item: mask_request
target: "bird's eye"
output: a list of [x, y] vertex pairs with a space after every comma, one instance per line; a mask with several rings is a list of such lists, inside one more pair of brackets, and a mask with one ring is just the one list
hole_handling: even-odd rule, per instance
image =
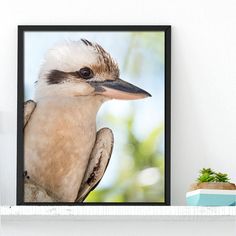
[[83, 67], [85, 68], [81, 68], [78, 72], [77, 70], [78, 75], [84, 79], [89, 79], [93, 77], [93, 72], [90, 68], [86, 67]]

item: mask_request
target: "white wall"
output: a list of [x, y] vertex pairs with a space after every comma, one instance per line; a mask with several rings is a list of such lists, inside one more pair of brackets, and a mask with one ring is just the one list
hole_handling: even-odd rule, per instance
[[2, 204], [15, 204], [16, 146], [16, 89], [17, 79], [16, 75], [17, 57], [17, 25], [22, 24], [145, 24], [171, 24], [172, 28], [172, 205], [185, 205], [184, 193], [195, 179], [200, 168], [208, 166], [229, 174], [236, 183], [236, 157], [235, 153], [236, 139], [236, 107], [235, 103], [236, 95], [236, 13], [235, 15], [236, 5], [235, 0], [221, 1], [200, 0], [196, 1], [180, 0], [126, 1], [124, 5], [119, 2], [113, 4], [109, 1], [101, 0], [92, 2], [88, 1], [47, 1], [43, 0], [37, 1], [24, 0], [18, 1], [9, 0], [5, 3], [0, 2], [0, 18], [1, 26], [0, 49], [0, 66], [1, 70], [0, 79], [0, 143], [1, 147], [0, 158], [0, 183]]
[[[26, 0], [15, 1], [9, 0], [0, 2], [0, 20], [1, 24], [0, 43], [0, 134], [0, 178], [1, 200], [2, 204], [15, 204], [16, 154], [16, 98], [17, 28], [17, 24], [73, 24], [77, 25], [84, 24], [171, 24], [172, 28], [172, 205], [185, 205], [184, 193], [196, 177], [198, 170], [203, 167], [211, 167], [230, 174], [232, 181], [236, 181], [236, 157], [235, 153], [236, 141], [236, 65], [236, 2], [232, 0], [222, 1], [200, 0], [196, 1], [182, 0], [155, 0], [143, 1], [139, 0], [119, 1], [112, 2], [111, 0], [87, 1], [72, 0], [56, 1], [42, 0], [38, 1]], [[35, 227], [41, 227], [40, 223], [34, 223]], [[149, 227], [154, 230], [156, 226], [154, 224]]]

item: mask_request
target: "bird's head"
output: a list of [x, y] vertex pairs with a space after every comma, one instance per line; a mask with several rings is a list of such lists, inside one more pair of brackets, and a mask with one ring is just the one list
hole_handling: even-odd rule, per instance
[[144, 90], [125, 81], [120, 79], [120, 75], [118, 65], [110, 55], [98, 44], [89, 42], [88, 40], [83, 39], [80, 41], [73, 41], [58, 45], [54, 48], [50, 49], [46, 55], [45, 60], [41, 68], [39, 79], [37, 82], [36, 93], [36, 99], [51, 96], [71, 96], [75, 97], [86, 96], [98, 96], [104, 98], [104, 100], [109, 99], [123, 99], [128, 100], [146, 98], [144, 97], [152, 96]]

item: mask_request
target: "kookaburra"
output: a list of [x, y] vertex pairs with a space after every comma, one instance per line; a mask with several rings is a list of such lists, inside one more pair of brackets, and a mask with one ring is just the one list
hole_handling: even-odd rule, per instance
[[63, 43], [49, 50], [41, 67], [39, 77], [36, 83], [35, 97], [35, 101], [32, 100], [25, 102], [24, 111], [24, 138], [25, 198], [25, 202], [82, 202], [92, 189], [93, 190], [101, 179], [106, 169], [111, 155], [113, 144], [113, 134], [110, 129], [104, 128], [96, 132], [96, 115], [101, 105], [106, 101], [112, 99], [123, 99], [127, 100], [144, 98], [152, 95], [147, 92], [131, 84], [120, 79], [120, 75], [118, 65], [114, 60], [99, 44], [89, 42], [88, 40], [82, 39], [83, 40]]

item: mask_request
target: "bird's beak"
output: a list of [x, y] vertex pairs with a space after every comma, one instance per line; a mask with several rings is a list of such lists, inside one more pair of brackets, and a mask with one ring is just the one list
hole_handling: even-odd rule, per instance
[[95, 89], [96, 94], [100, 94], [107, 97], [114, 99], [131, 100], [137, 99], [141, 99], [147, 97], [151, 97], [151, 94], [140, 88], [123, 80], [119, 79], [115, 79], [117, 80], [98, 81], [91, 81], [90, 83]]

